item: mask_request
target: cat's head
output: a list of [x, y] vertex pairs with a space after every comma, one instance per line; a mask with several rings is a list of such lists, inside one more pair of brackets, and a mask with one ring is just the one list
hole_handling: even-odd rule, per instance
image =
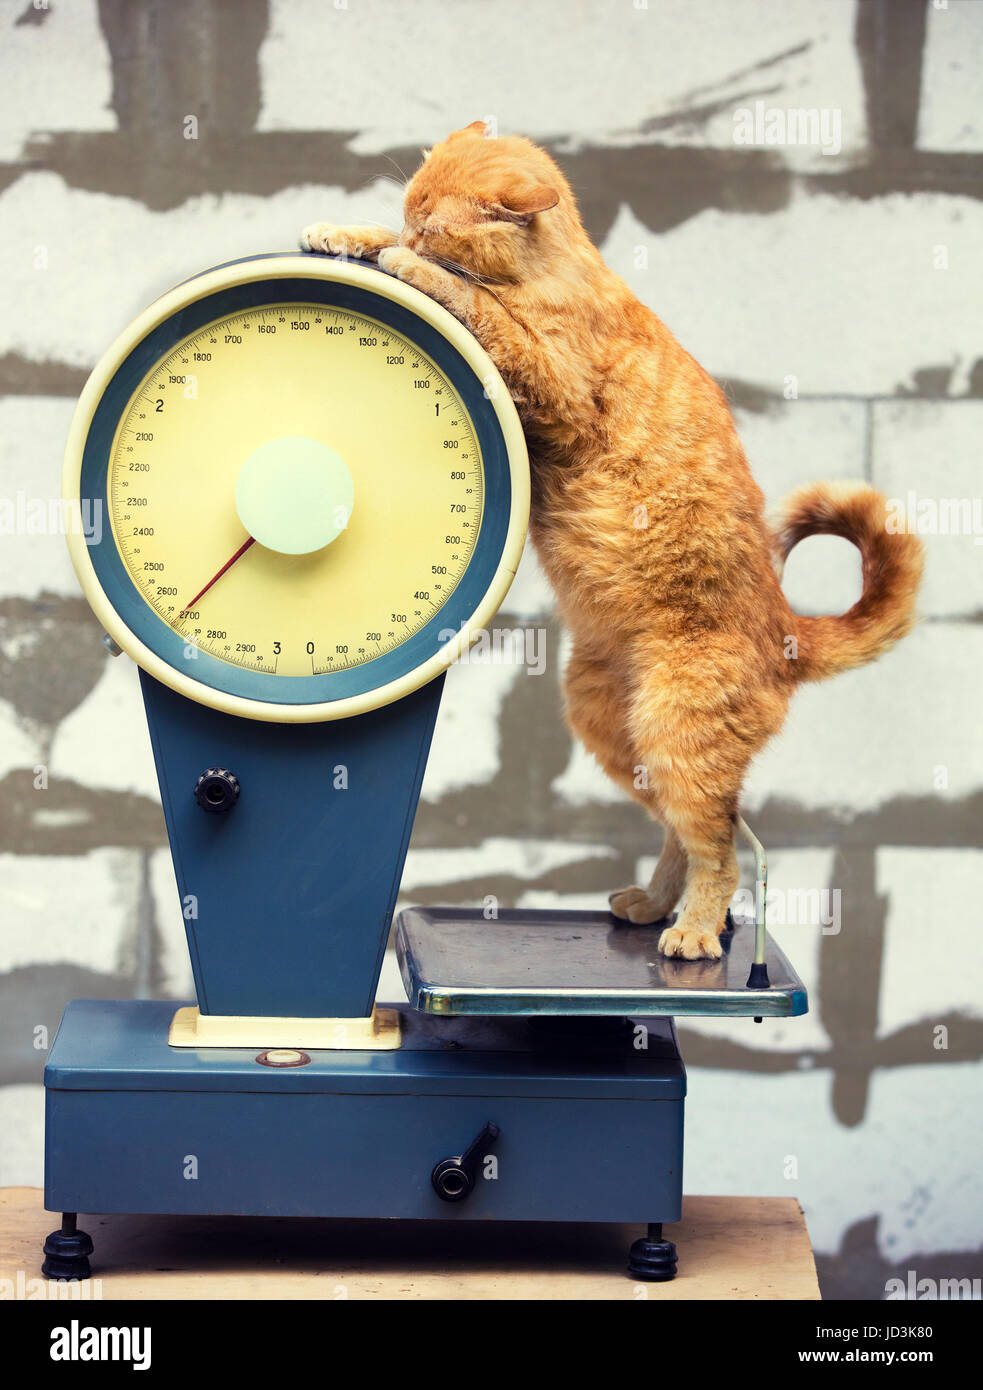
[[543, 270], [569, 233], [570, 216], [579, 225], [570, 189], [551, 157], [531, 142], [518, 136], [487, 137], [485, 122], [475, 122], [425, 153], [424, 162], [408, 184], [404, 206], [405, 224], [399, 241], [423, 256], [494, 280], [519, 281]]

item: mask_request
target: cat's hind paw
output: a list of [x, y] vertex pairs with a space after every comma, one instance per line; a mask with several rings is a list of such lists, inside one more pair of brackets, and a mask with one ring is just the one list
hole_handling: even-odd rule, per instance
[[669, 957], [677, 957], [688, 960], [717, 959], [722, 956], [722, 949], [717, 935], [711, 931], [689, 929], [672, 926], [663, 931], [659, 941], [659, 951]]
[[609, 897], [609, 905], [611, 913], [620, 919], [629, 921], [637, 925], [648, 925], [663, 919], [669, 915], [674, 905], [656, 899], [638, 885], [633, 885], [613, 893]]

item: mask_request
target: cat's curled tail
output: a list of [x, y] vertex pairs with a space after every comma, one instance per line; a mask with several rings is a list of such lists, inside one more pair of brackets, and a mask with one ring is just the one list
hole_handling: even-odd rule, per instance
[[854, 543], [861, 553], [863, 584], [860, 600], [841, 616], [808, 617], [795, 614], [797, 650], [793, 668], [800, 681], [819, 680], [874, 660], [905, 635], [915, 622], [914, 608], [923, 566], [923, 546], [917, 536], [906, 531], [904, 517], [894, 517], [884, 496], [866, 483], [819, 483], [803, 486], [786, 499], [772, 525], [774, 550], [779, 569], [795, 544], [809, 536], [823, 534], [840, 536]]

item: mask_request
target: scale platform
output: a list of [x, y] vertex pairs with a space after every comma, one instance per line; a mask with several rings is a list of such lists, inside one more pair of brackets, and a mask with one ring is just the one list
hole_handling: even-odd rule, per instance
[[807, 989], [774, 939], [766, 937], [767, 988], [747, 987], [756, 936], [754, 921], [737, 919], [720, 937], [724, 952], [720, 960], [683, 961], [660, 955], [657, 942], [668, 921], [648, 926], [628, 925], [606, 912], [500, 910], [497, 919], [487, 920], [479, 909], [411, 908], [401, 911], [396, 921], [395, 946], [405, 990], [414, 1009], [432, 1015], [576, 1015], [790, 1017], [807, 1013]]

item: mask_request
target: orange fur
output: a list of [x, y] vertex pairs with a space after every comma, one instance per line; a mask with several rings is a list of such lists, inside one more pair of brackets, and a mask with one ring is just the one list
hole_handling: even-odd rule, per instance
[[[678, 922], [661, 933], [660, 949], [689, 959], [720, 956], [718, 936], [738, 880], [733, 827], [748, 763], [782, 724], [794, 686], [873, 659], [909, 630], [921, 569], [921, 545], [913, 535], [886, 531], [884, 497], [865, 485], [815, 485], [794, 495], [776, 534], [764, 522], [762, 494], [753, 480], [722, 391], [657, 318], [604, 263], [581, 224], [572, 191], [547, 153], [521, 137], [486, 138], [479, 122], [431, 150], [407, 188], [404, 227], [398, 238], [378, 228], [341, 228], [319, 223], [304, 235], [311, 249], [377, 257], [381, 266], [441, 302], [475, 334], [504, 376], [522, 417], [529, 447], [533, 488], [531, 534], [575, 644], [565, 680], [567, 721], [607, 772], [667, 828], [664, 848], [650, 885], [613, 894], [612, 911], [636, 923], [661, 920], [683, 899]], [[802, 537], [824, 532], [847, 537], [862, 551], [864, 585], [861, 600], [843, 617], [805, 618], [791, 612], [774, 567]]]

